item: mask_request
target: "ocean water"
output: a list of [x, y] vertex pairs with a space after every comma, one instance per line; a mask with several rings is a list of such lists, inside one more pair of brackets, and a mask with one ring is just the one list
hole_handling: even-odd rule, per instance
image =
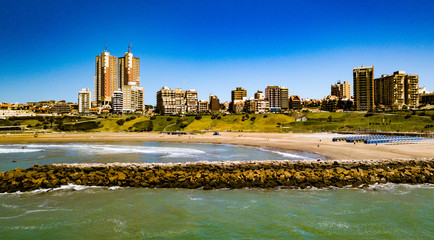
[[298, 152], [280, 151], [263, 148], [258, 148], [225, 144], [208, 144], [149, 142], [123, 142], [119, 143], [79, 143], [57, 144], [6, 144], [0, 145], [0, 171], [5, 171], [15, 169], [16, 167], [25, 168], [32, 167], [35, 163], [42, 165], [56, 163], [107, 163], [111, 162], [132, 163], [146, 162], [151, 163], [157, 162], [161, 163], [174, 162], [218, 161], [251, 160], [291, 160], [314, 159], [321, 158], [320, 156], [303, 152]]
[[[385, 184], [372, 186], [365, 189], [266, 189], [208, 190], [194, 189], [161, 189], [106, 187], [90, 187], [70, 185], [54, 189], [45, 189], [21, 193], [0, 193], [0, 239], [434, 239], [434, 185], [407, 185]], [[164, 143], [73, 143], [69, 144], [26, 144], [0, 145], [0, 172], [20, 167], [24, 168], [39, 164], [61, 163], [124, 162], [161, 162], [214, 161], [280, 159], [314, 159], [320, 157], [306, 153], [288, 152], [264, 149], [227, 145]]]
[[432, 239], [434, 235], [434, 185], [403, 185], [385, 184], [372, 186], [368, 189], [321, 189], [299, 190], [278, 189], [274, 190], [249, 189], [233, 190], [205, 190], [120, 188], [66, 186], [56, 189], [22, 193], [0, 194], [0, 238], [5, 239]]

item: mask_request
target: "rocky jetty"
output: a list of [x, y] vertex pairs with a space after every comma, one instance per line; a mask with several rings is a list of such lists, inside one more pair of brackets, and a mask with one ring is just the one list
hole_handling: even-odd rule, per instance
[[234, 189], [241, 188], [271, 188], [282, 187], [286, 188], [327, 187], [342, 187], [347, 186], [358, 187], [378, 183], [397, 183], [418, 184], [429, 183], [434, 184], [434, 159], [371, 160], [309, 161], [259, 161], [237, 162], [207, 162], [156, 164], [125, 164], [121, 163], [101, 164], [58, 164], [38, 166], [26, 169], [17, 168], [13, 170], [0, 173], [0, 192], [7, 192], [26, 191], [44, 188], [54, 188], [63, 185], [72, 184], [92, 186], [113, 186], [159, 188], [202, 188], [206, 190], [224, 188]]

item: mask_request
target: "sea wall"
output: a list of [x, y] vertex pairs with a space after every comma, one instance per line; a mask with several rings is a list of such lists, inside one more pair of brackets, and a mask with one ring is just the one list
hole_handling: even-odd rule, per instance
[[68, 184], [99, 186], [144, 187], [153, 188], [194, 188], [212, 189], [227, 188], [231, 189], [244, 188], [273, 188], [277, 187], [296, 188], [316, 187], [321, 188], [334, 186], [339, 187], [350, 186], [357, 187], [378, 183], [401, 183], [416, 184], [429, 183], [434, 184], [434, 159], [381, 160], [300, 161], [259, 161], [237, 162], [208, 162], [186, 163], [152, 164], [126, 164], [122, 163], [100, 164], [58, 164], [38, 166], [26, 169], [18, 169], [0, 173], [0, 192], [28, 191], [43, 188], [52, 188]]

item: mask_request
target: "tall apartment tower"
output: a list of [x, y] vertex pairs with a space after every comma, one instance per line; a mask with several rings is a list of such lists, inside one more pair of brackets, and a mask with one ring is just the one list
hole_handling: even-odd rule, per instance
[[99, 106], [104, 105], [110, 102], [114, 91], [117, 91], [120, 86], [118, 79], [118, 58], [110, 55], [106, 48], [106, 50], [100, 54], [102, 55], [97, 55], [95, 59], [95, 75], [94, 79], [95, 83], [94, 97], [95, 105]]
[[376, 106], [383, 105], [386, 107], [393, 109], [402, 109], [404, 105], [411, 106], [418, 106], [418, 75], [408, 75], [403, 71], [397, 71], [390, 75], [382, 75], [381, 77], [374, 80], [375, 104]]
[[120, 57], [119, 60], [119, 81], [121, 85], [121, 87], [127, 85], [132, 82], [134, 82], [136, 86], [140, 87], [140, 62], [139, 58], [135, 57], [133, 57], [133, 53], [131, 51], [131, 44], [128, 48], [128, 52], [126, 52], [124, 57]]
[[289, 90], [286, 88], [282, 86], [268, 86], [265, 90], [265, 97], [269, 102], [270, 111], [287, 110], [289, 107]]
[[185, 91], [186, 110], [186, 112], [191, 113], [198, 112], [198, 93], [196, 90], [192, 89]]
[[91, 93], [88, 88], [84, 88], [79, 92], [78, 97], [79, 113], [89, 113], [89, 109], [91, 108]]
[[359, 67], [353, 68], [353, 78], [354, 100], [354, 104], [357, 111], [366, 111], [374, 109], [374, 66], [363, 67]]
[[331, 95], [334, 96], [338, 97], [340, 99], [350, 99], [351, 97], [351, 87], [348, 81], [344, 81], [344, 83], [342, 83], [339, 81], [335, 84], [331, 85]]

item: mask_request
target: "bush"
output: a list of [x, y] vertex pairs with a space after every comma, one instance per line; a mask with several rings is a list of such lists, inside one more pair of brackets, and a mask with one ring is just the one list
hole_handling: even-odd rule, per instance
[[180, 128], [184, 128], [188, 126], [190, 124], [186, 121], [182, 121], [180, 125]]
[[201, 115], [197, 115], [196, 114], [195, 119], [198, 120], [202, 119], [202, 116]]
[[151, 116], [150, 120], [156, 120], [157, 117], [154, 115], [155, 116]]
[[61, 126], [59, 126], [59, 129], [65, 131], [85, 131], [102, 127], [99, 122], [93, 121], [89, 121], [85, 122], [82, 122], [74, 124], [65, 124]]
[[166, 121], [172, 121], [174, 119], [172, 117], [168, 117], [167, 119], [166, 117]]
[[403, 118], [407, 119], [411, 118], [411, 114], [408, 114]]
[[264, 113], [263, 118], [267, 118], [269, 116], [265, 114]]
[[152, 131], [153, 129], [153, 125], [152, 121], [148, 120], [144, 120], [146, 121], [141, 121], [133, 124], [133, 127], [135, 131], [140, 131], [138, 132], [147, 131]]
[[133, 116], [126, 118], [126, 121], [130, 121], [136, 119], [136, 116]]
[[120, 119], [115, 122], [120, 126], [122, 126], [125, 122], [125, 120], [124, 119]]
[[363, 116], [366, 117], [370, 117], [374, 115], [373, 113], [367, 113]]
[[431, 120], [434, 120], [434, 115], [431, 115]]

